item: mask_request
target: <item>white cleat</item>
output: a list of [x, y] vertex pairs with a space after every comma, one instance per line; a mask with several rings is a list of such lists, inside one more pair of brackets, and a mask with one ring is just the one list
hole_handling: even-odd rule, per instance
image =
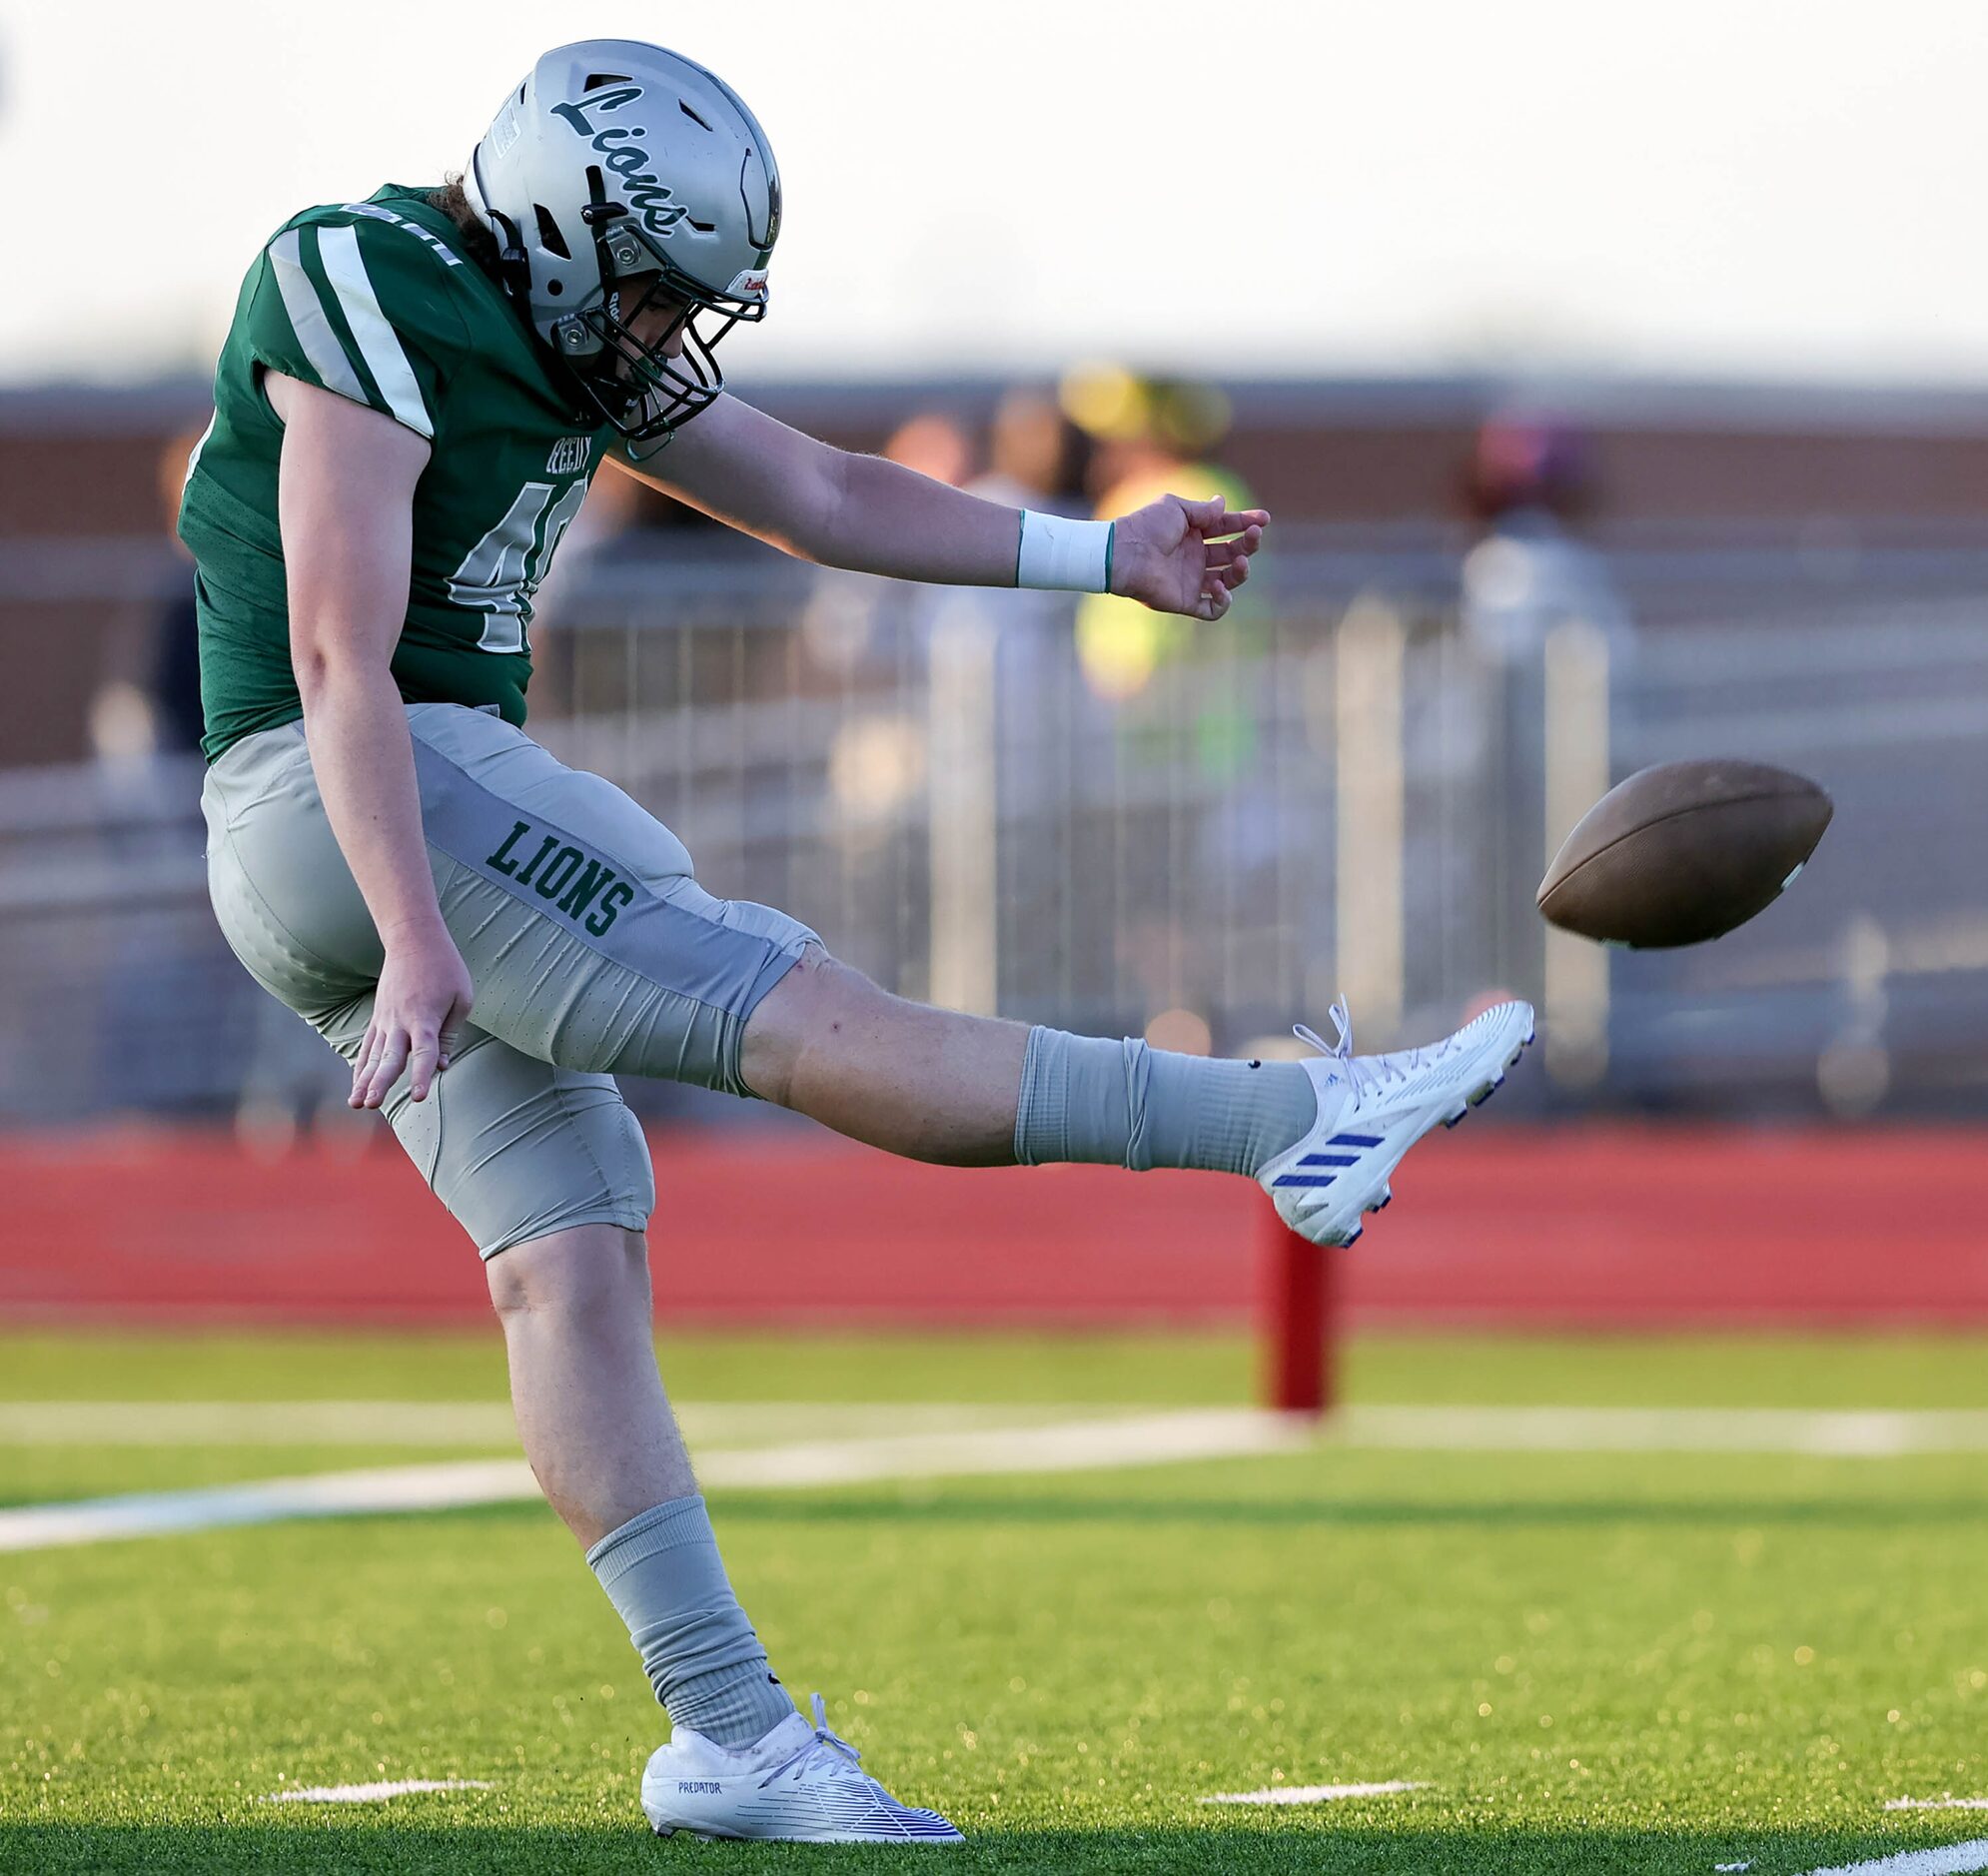
[[952, 1845], [964, 1842], [961, 1833], [938, 1812], [900, 1805], [880, 1783], [860, 1769], [857, 1751], [826, 1727], [823, 1696], [813, 1695], [814, 1726], [795, 1712], [752, 1745], [733, 1752], [691, 1729], [676, 1726], [671, 1739], [651, 1756], [641, 1782], [641, 1802], [652, 1829], [663, 1837], [682, 1830], [702, 1838]]
[[1362, 1235], [1364, 1214], [1381, 1210], [1391, 1201], [1390, 1177], [1411, 1148], [1440, 1123], [1452, 1127], [1499, 1086], [1534, 1034], [1533, 1010], [1523, 1002], [1499, 1003], [1442, 1042], [1416, 1049], [1365, 1057], [1353, 1056], [1350, 1016], [1343, 998], [1331, 1007], [1339, 1041], [1332, 1047], [1302, 1024], [1294, 1032], [1321, 1053], [1305, 1063], [1318, 1099], [1318, 1118], [1303, 1139], [1259, 1169], [1257, 1176], [1289, 1228], [1318, 1245], [1349, 1245]]

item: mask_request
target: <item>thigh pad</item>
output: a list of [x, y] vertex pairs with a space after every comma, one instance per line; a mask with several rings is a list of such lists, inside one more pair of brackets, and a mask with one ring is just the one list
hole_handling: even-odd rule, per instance
[[[487, 1259], [515, 1245], [583, 1224], [606, 1223], [642, 1232], [654, 1203], [653, 1173], [644, 1137], [610, 1076], [563, 1069], [523, 1054], [473, 1025], [449, 1068], [437, 1077], [427, 1101], [414, 1102], [404, 1076], [386, 1101], [385, 1113], [407, 1154]], [[371, 1016], [371, 994], [310, 1019], [348, 1061], [355, 1057]]]

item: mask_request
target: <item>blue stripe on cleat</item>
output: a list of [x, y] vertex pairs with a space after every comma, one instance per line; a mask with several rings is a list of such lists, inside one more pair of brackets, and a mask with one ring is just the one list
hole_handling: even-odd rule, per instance
[[1358, 1154], [1343, 1154], [1313, 1153], [1303, 1157], [1300, 1164], [1307, 1167], [1326, 1166], [1345, 1167], [1357, 1165], [1359, 1158]]
[[1330, 1174], [1319, 1175], [1311, 1174], [1288, 1173], [1277, 1178], [1273, 1183], [1273, 1189], [1315, 1189], [1328, 1187], [1335, 1183], [1336, 1175]]
[[1326, 1144], [1333, 1147], [1350, 1147], [1369, 1149], [1380, 1146], [1382, 1142], [1381, 1137], [1367, 1136], [1352, 1134], [1338, 1134]]

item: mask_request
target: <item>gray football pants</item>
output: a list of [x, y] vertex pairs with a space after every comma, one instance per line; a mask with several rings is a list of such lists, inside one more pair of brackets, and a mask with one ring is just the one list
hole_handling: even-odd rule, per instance
[[[717, 899], [697, 885], [683, 843], [612, 783], [566, 766], [498, 716], [445, 703], [408, 706], [426, 838], [442, 911], [477, 988], [472, 1028], [425, 1103], [410, 1100], [404, 1075], [384, 1107], [405, 1149], [487, 1258], [520, 1242], [589, 1222], [641, 1230], [655, 1199], [647, 1149], [610, 1076], [634, 1073], [749, 1094], [738, 1072], [742, 1032], [752, 1011], [816, 935], [770, 907]], [[258, 982], [310, 1022], [349, 1061], [355, 1059], [371, 1017], [383, 948], [324, 812], [300, 722], [245, 737], [211, 765], [203, 792], [211, 898], [227, 941]]]

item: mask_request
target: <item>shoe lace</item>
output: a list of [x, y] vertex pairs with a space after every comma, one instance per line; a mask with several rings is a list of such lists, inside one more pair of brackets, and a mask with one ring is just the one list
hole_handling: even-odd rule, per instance
[[791, 1771], [798, 1776], [827, 1758], [835, 1769], [860, 1771], [860, 1752], [826, 1725], [824, 1696], [818, 1691], [811, 1696], [813, 1731], [809, 1740], [768, 1772], [758, 1787], [763, 1789]]
[[1319, 1034], [1304, 1024], [1294, 1025], [1294, 1034], [1302, 1041], [1342, 1064], [1347, 1082], [1356, 1096], [1377, 1092], [1396, 1082], [1405, 1082], [1423, 1065], [1424, 1051], [1419, 1049], [1368, 1057], [1356, 1057], [1353, 1052], [1353, 1034], [1349, 1006], [1343, 994], [1335, 999], [1329, 1011], [1336, 1033], [1336, 1041], [1329, 1046]]

